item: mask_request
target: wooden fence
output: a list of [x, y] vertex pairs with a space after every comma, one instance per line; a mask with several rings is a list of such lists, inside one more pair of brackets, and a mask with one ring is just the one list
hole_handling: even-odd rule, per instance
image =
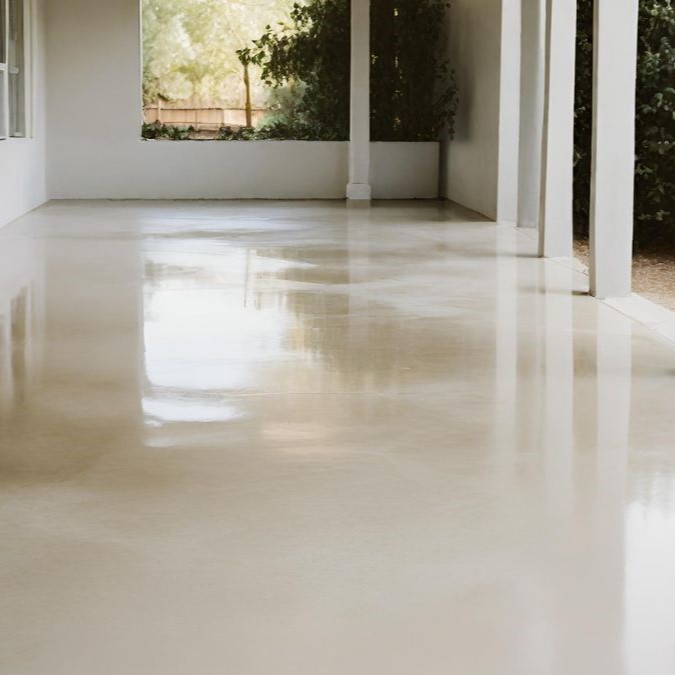
[[[199, 130], [218, 130], [221, 126], [242, 127], [246, 125], [246, 110], [242, 108], [231, 109], [219, 108], [159, 107], [155, 105], [144, 107], [144, 119], [146, 123], [153, 123], [159, 121], [164, 124], [175, 126], [192, 126]], [[252, 113], [253, 126], [258, 126], [268, 111], [260, 109], [254, 109]]]

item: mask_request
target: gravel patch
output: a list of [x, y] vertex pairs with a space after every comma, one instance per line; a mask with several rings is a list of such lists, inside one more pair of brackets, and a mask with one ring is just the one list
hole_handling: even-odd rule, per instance
[[[644, 297], [675, 312], [675, 255], [656, 252], [646, 253], [634, 254], [633, 275], [633, 290]], [[588, 268], [589, 262], [589, 245], [587, 240], [577, 239], [574, 243], [574, 252], [577, 259]]]

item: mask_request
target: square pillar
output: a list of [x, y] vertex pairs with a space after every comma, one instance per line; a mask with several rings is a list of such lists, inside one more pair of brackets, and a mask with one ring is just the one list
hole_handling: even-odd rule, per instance
[[538, 227], [540, 211], [541, 161], [544, 109], [546, 29], [546, 0], [522, 0], [521, 39], [520, 133], [519, 148], [519, 178], [518, 225], [522, 227], [534, 228]]
[[351, 9], [351, 94], [349, 168], [349, 184], [347, 188], [347, 198], [351, 200], [371, 200], [370, 169], [370, 80], [371, 59], [370, 38], [370, 0], [352, 0]]
[[590, 258], [591, 295], [601, 298], [630, 296], [632, 287], [632, 264], [634, 201], [636, 81], [638, 26], [638, 0], [595, 0], [593, 139], [593, 151], [591, 177]]
[[497, 210], [497, 220], [503, 222], [517, 223], [518, 217], [519, 148], [520, 126], [521, 37], [521, 0], [502, 0], [501, 12], [499, 70], [499, 104]]
[[573, 180], [574, 158], [574, 126], [577, 0], [547, 0], [546, 34], [547, 40], [545, 76], [544, 122], [543, 126], [539, 236], [539, 255], [543, 257], [573, 257]]

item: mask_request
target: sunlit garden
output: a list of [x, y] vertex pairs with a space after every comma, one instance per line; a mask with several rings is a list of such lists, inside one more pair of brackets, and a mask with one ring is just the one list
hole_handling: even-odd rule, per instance
[[[143, 0], [144, 69], [143, 78], [144, 137], [150, 139], [183, 140], [347, 140], [349, 135], [350, 57], [350, 0], [264, 0], [245, 2], [230, 0]], [[372, 136], [379, 141], [436, 141], [443, 128], [452, 128], [457, 96], [446, 55], [443, 17], [448, 4], [443, 0], [375, 0], [372, 5]]]

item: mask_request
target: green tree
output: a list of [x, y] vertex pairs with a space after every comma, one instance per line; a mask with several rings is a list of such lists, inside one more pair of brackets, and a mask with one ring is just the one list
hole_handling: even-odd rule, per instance
[[[296, 4], [291, 11], [290, 22], [266, 30], [251, 46], [239, 51], [242, 62], [255, 63], [262, 69], [263, 80], [280, 94], [276, 118], [265, 127], [269, 137], [346, 140], [349, 132], [350, 64], [350, 0], [311, 0], [304, 5]], [[452, 127], [456, 106], [457, 91], [445, 57], [444, 19], [449, 4], [444, 0], [372, 0], [372, 39], [371, 118], [373, 139], [381, 141], [415, 141], [438, 140], [442, 127]], [[289, 105], [294, 93], [296, 100]]]
[[349, 134], [350, 65], [350, 0], [311, 0], [305, 5], [295, 4], [292, 9], [289, 22], [279, 24], [274, 28], [268, 25], [261, 37], [238, 53], [243, 63], [255, 63], [261, 68], [263, 81], [277, 92], [277, 102], [285, 102], [293, 112], [293, 117], [283, 116], [284, 109], [277, 106], [276, 117], [266, 125], [270, 137], [326, 140], [346, 140]]
[[[216, 100], [231, 105], [243, 105], [245, 93], [244, 71], [236, 53], [269, 25], [287, 19], [292, 0], [142, 0], [144, 60], [143, 94], [146, 105], [161, 99], [171, 101], [182, 100], [194, 96], [204, 101]], [[265, 105], [267, 93], [259, 77], [252, 73], [251, 94], [257, 105]]]

